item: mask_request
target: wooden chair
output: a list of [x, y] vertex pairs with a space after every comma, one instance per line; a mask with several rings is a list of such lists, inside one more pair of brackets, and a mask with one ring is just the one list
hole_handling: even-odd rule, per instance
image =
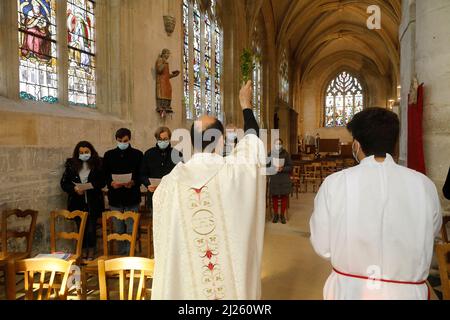
[[[31, 254], [33, 241], [37, 220], [38, 212], [33, 210], [26, 210], [24, 211], [17, 209], [5, 210], [2, 212], [1, 223], [1, 243], [2, 251], [0, 254], [0, 271], [3, 271], [5, 278], [7, 299], [11, 300], [15, 299], [15, 290], [16, 282], [15, 273], [9, 273], [7, 269], [8, 263], [11, 261], [19, 260], [29, 258]], [[16, 218], [24, 218], [31, 217], [30, 223], [26, 231], [21, 231], [9, 230], [7, 222], [9, 218], [14, 216]], [[26, 248], [25, 252], [9, 252], [7, 243], [9, 239], [19, 239], [24, 237], [26, 240]]]
[[[83, 242], [84, 234], [88, 213], [86, 212], [78, 211], [70, 212], [66, 210], [60, 210], [58, 211], [52, 211], [50, 215], [50, 242], [51, 252], [53, 253], [57, 252], [56, 245], [58, 239], [72, 240], [76, 240], [76, 249], [69, 259], [73, 260], [77, 263], [81, 262], [82, 256], [82, 246]], [[77, 218], [81, 219], [80, 226], [77, 232], [57, 232], [56, 229], [57, 219], [61, 217], [66, 220], [73, 220]]]
[[313, 192], [316, 192], [316, 188], [317, 190], [320, 185], [321, 179], [321, 164], [319, 163], [312, 163], [314, 164], [309, 164], [304, 166], [303, 181], [305, 185], [305, 192], [308, 192], [308, 184], [311, 183], [313, 184]]
[[[82, 267], [82, 275], [81, 277], [83, 297], [81, 298], [86, 299], [87, 295], [88, 287], [87, 283], [89, 275], [98, 275], [98, 260], [107, 260], [121, 257], [121, 256], [110, 254], [110, 252], [108, 244], [114, 241], [128, 241], [130, 244], [130, 249], [129, 256], [133, 257], [135, 253], [135, 248], [140, 218], [140, 214], [135, 212], [127, 212], [123, 213], [119, 212], [109, 211], [102, 214], [102, 229], [103, 255], [94, 260], [89, 262]], [[114, 233], [110, 226], [110, 221], [113, 217], [124, 222], [128, 219], [133, 219], [133, 229], [131, 235]]]
[[336, 172], [342, 171], [344, 168], [344, 160], [342, 159], [338, 159], [335, 161], [336, 165]]
[[450, 300], [450, 243], [445, 243], [441, 244], [436, 244], [436, 252], [439, 265], [441, 284], [443, 295], [443, 300]]
[[[154, 261], [146, 258], [130, 257], [107, 260], [99, 260], [98, 263], [99, 276], [100, 292], [100, 300], [109, 300], [111, 291], [107, 285], [107, 277], [108, 273], [119, 274], [119, 292], [120, 300], [144, 300], [147, 295], [147, 281], [153, 277], [154, 265]], [[135, 279], [139, 280], [135, 294]]]
[[324, 162], [322, 163], [321, 172], [321, 181], [323, 182], [328, 176], [333, 174], [333, 173], [337, 172], [337, 166], [336, 162], [332, 161], [327, 161], [329, 162]]
[[447, 230], [447, 224], [450, 223], [450, 216], [444, 216], [443, 218], [443, 222], [441, 231], [442, 239], [445, 243], [449, 243], [449, 240]]
[[[54, 294], [56, 299], [62, 300], [66, 300], [67, 296], [67, 285], [73, 261], [68, 261], [60, 259], [50, 258], [37, 258], [33, 259], [28, 259], [9, 262], [8, 268], [13, 268], [13, 273], [24, 273], [24, 282], [25, 300], [50, 300]], [[55, 279], [63, 279], [56, 287]], [[36, 275], [38, 275], [38, 281], [36, 284], [35, 281]]]
[[[14, 259], [16, 260], [28, 258], [31, 254], [33, 241], [37, 219], [38, 213], [37, 211], [29, 210], [24, 211], [17, 209], [13, 210], [8, 210], [3, 212], [2, 219], [2, 249], [4, 258], [9, 259]], [[7, 223], [8, 218], [12, 217], [13, 215], [17, 218], [24, 218], [31, 217], [31, 220], [27, 230], [23, 231], [9, 230]], [[25, 238], [27, 247], [25, 252], [9, 252], [7, 246], [8, 240], [14, 238]]]
[[138, 252], [142, 253], [142, 244], [141, 242], [143, 241], [142, 237], [144, 234], [144, 238], [146, 245], [147, 249], [147, 253], [146, 257], [150, 259], [153, 258], [153, 231], [152, 218], [149, 216], [141, 217], [139, 227], [137, 243], [138, 243]]
[[350, 168], [356, 165], [356, 161], [353, 159], [344, 159], [344, 168]]
[[138, 252], [142, 254], [142, 241], [145, 241], [147, 249], [146, 257], [150, 259], [153, 257], [153, 229], [152, 224], [151, 211], [147, 208], [149, 208], [148, 201], [148, 190], [141, 190], [142, 205], [139, 210], [140, 215], [141, 214], [139, 226], [138, 230], [137, 241]]
[[291, 180], [293, 184], [293, 187], [292, 196], [295, 189], [296, 195], [296, 199], [298, 199], [299, 194], [299, 190], [301, 187], [301, 167], [299, 166], [294, 166], [293, 169], [291, 177]]

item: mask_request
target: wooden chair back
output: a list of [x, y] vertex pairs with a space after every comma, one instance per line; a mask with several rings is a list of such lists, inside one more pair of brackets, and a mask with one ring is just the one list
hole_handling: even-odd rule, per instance
[[299, 179], [300, 177], [301, 171], [301, 167], [299, 166], [294, 166], [293, 169], [292, 173], [292, 177], [295, 179]]
[[[108, 260], [99, 259], [98, 263], [99, 280], [100, 292], [100, 300], [109, 300], [109, 292], [107, 284], [107, 273], [119, 274], [119, 292], [120, 300], [144, 300], [146, 296], [147, 287], [146, 283], [148, 279], [153, 277], [154, 265], [154, 260], [136, 257], [127, 257]], [[137, 287], [135, 287], [135, 280], [138, 279]]]
[[[126, 212], [124, 213], [116, 211], [108, 211], [103, 213], [102, 218], [103, 249], [103, 253], [105, 256], [109, 256], [108, 243], [112, 241], [126, 241], [130, 242], [130, 257], [134, 257], [137, 236], [139, 225], [140, 214], [136, 212]], [[115, 218], [124, 222], [128, 219], [133, 219], [133, 229], [131, 235], [127, 234], [122, 234], [114, 233], [109, 226], [108, 221], [113, 218]]]
[[353, 159], [344, 159], [344, 168], [348, 168], [352, 167], [356, 165], [356, 161]]
[[316, 174], [316, 166], [312, 164], [308, 164], [304, 166], [304, 180], [315, 180]]
[[442, 239], [445, 243], [449, 243], [449, 241], [447, 229], [447, 224], [450, 223], [450, 216], [444, 216], [443, 219], [442, 227], [441, 231]]
[[336, 172], [337, 172], [337, 166], [336, 162], [331, 161], [329, 162], [324, 162], [322, 165], [321, 171], [322, 173], [322, 179], [324, 179], [330, 175]]
[[[24, 273], [24, 282], [25, 300], [50, 300], [54, 292], [56, 295], [56, 299], [66, 300], [67, 296], [67, 285], [72, 265], [72, 261], [66, 261], [62, 259], [50, 258], [36, 258], [32, 259], [19, 260], [15, 262], [15, 273]], [[62, 279], [60, 283], [56, 283], [58, 279]], [[39, 279], [35, 284], [36, 276]]]
[[[58, 239], [71, 240], [76, 240], [76, 246], [75, 255], [80, 258], [82, 254], [82, 246], [83, 242], [84, 234], [88, 213], [81, 211], [75, 211], [71, 212], [66, 210], [60, 210], [56, 211], [52, 211], [50, 219], [50, 238], [51, 252], [53, 253], [57, 251], [56, 246]], [[80, 226], [77, 232], [56, 232], [57, 219], [61, 217], [65, 220], [73, 220], [77, 218], [80, 219]]]
[[[7, 255], [8, 251], [7, 244], [9, 239], [14, 239], [25, 238], [27, 246], [26, 251], [27, 257], [31, 254], [34, 235], [37, 221], [38, 211], [30, 210], [24, 210], [15, 209], [11, 210], [7, 210], [3, 211], [2, 218], [2, 254]], [[32, 217], [28, 228], [26, 231], [17, 231], [8, 229], [8, 218], [14, 216], [17, 218], [21, 218]]]
[[441, 282], [441, 286], [443, 294], [443, 300], [450, 300], [450, 243], [445, 243], [441, 244], [436, 244], [436, 252], [439, 266]]

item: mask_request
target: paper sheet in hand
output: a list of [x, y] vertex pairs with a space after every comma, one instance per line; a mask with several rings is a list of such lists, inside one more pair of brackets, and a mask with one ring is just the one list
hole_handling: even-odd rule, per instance
[[284, 165], [285, 160], [283, 159], [277, 158], [273, 158], [272, 161], [273, 166], [277, 168], [283, 167]]
[[157, 179], [149, 178], [149, 183], [150, 181], [151, 186], [155, 186], [155, 187], [159, 185], [161, 183], [161, 179]]
[[85, 191], [94, 189], [93, 185], [91, 184], [93, 183], [83, 183], [85, 184], [79, 183], [75, 183], [76, 187], [78, 187], [81, 191]]
[[68, 253], [54, 253], [52, 254], [39, 254], [35, 257], [36, 259], [49, 258], [54, 258], [59, 259], [66, 260], [72, 255]]
[[131, 173], [129, 174], [113, 174], [112, 177], [113, 181], [119, 183], [129, 183], [132, 179], [132, 175]]

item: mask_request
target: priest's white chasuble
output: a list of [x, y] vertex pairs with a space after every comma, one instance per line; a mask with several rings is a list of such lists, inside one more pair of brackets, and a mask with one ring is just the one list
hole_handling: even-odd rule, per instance
[[312, 244], [316, 252], [325, 259], [331, 260], [333, 270], [325, 285], [324, 292], [324, 299], [352, 300], [427, 299], [430, 294], [426, 284], [432, 258], [435, 238], [439, 233], [442, 222], [442, 215], [439, 197], [435, 186], [431, 180], [422, 174], [396, 164], [391, 156], [387, 155], [386, 160], [382, 163], [377, 162], [373, 156], [364, 159], [358, 166], [341, 171], [328, 177], [322, 185], [315, 199], [314, 211], [310, 223]]
[[179, 163], [170, 174], [163, 178], [153, 198], [153, 222], [155, 265], [152, 293], [152, 299], [185, 300], [212, 300], [225, 299], [229, 300], [260, 299], [261, 293], [261, 264], [265, 219], [265, 194], [266, 182], [264, 172], [265, 150], [262, 142], [256, 135], [247, 135], [237, 145], [232, 154], [225, 158], [216, 154], [206, 153], [195, 154], [192, 159], [185, 164]]

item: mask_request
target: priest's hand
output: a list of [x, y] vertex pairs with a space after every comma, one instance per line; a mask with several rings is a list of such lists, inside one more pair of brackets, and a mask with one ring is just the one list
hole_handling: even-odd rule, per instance
[[241, 88], [239, 96], [240, 103], [243, 110], [248, 109], [252, 109], [252, 101], [253, 97], [252, 90], [252, 83], [250, 80]]
[[154, 193], [156, 191], [157, 187], [158, 186], [154, 186], [150, 185], [149, 187], [148, 185], [148, 191], [152, 193]]

